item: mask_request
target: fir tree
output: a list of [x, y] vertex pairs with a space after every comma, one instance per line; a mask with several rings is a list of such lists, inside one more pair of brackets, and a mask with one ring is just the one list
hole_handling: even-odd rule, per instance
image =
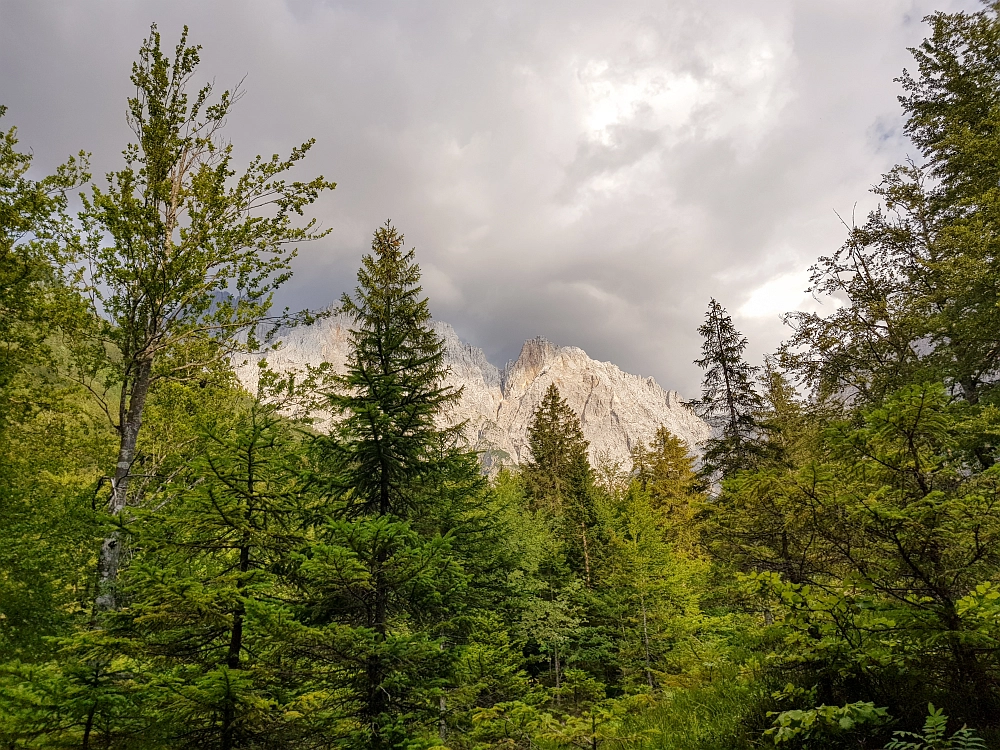
[[702, 357], [694, 362], [705, 371], [701, 400], [694, 403], [695, 412], [712, 427], [714, 434], [705, 444], [704, 471], [708, 476], [727, 478], [741, 470], [752, 468], [760, 450], [757, 416], [762, 407], [762, 400], [753, 383], [758, 370], [744, 361], [743, 354], [748, 342], [735, 328], [726, 310], [713, 298], [710, 302], [703, 325], [698, 330], [703, 338]]
[[482, 485], [474, 455], [455, 447], [459, 428], [441, 429], [436, 422], [441, 409], [459, 395], [444, 384], [444, 343], [430, 327], [428, 305], [419, 286], [420, 271], [401, 234], [389, 223], [375, 231], [371, 253], [363, 258], [354, 297], [343, 296], [343, 310], [353, 317], [352, 352], [345, 375], [337, 377], [329, 402], [340, 419], [331, 437], [319, 440], [320, 481], [325, 482], [334, 504], [334, 518], [309, 551], [302, 570], [308, 594], [303, 616], [325, 642], [335, 633], [351, 644], [351, 655], [331, 652], [346, 713], [357, 721], [347, 740], [358, 746], [381, 748], [398, 747], [412, 741], [440, 719], [440, 697], [456, 652], [438, 639], [457, 612], [468, 577], [453, 552], [456, 508], [467, 507]]

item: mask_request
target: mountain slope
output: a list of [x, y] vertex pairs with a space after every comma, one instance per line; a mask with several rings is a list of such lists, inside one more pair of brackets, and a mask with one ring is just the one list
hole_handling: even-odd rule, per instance
[[[525, 342], [518, 359], [502, 370], [490, 363], [481, 349], [463, 342], [449, 324], [438, 321], [433, 325], [446, 344], [447, 384], [462, 389], [461, 399], [449, 407], [444, 416], [448, 425], [466, 421], [465, 435], [470, 444], [486, 452], [486, 462], [522, 463], [528, 459], [527, 429], [548, 385], [554, 383], [580, 419], [593, 462], [608, 460], [627, 464], [631, 449], [639, 441], [649, 441], [659, 426], [664, 425], [696, 452], [698, 444], [709, 436], [709, 428], [686, 407], [677, 392], [663, 390], [654, 379], [628, 374], [610, 362], [595, 361], [578, 347], [559, 347], [539, 337]], [[283, 336], [283, 345], [266, 356], [271, 368], [283, 374], [327, 361], [338, 371], [343, 372], [350, 347], [348, 332], [350, 321], [341, 316], [333, 316], [308, 327], [292, 329]], [[251, 363], [237, 369], [241, 379], [249, 387], [256, 369]]]

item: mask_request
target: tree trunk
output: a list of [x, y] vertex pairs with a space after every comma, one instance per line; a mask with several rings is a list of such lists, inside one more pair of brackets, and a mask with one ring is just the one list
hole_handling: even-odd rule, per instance
[[[142, 421], [144, 408], [152, 381], [152, 357], [148, 356], [139, 361], [135, 378], [128, 401], [128, 407], [120, 426], [120, 447], [112, 485], [112, 492], [109, 504], [109, 512], [113, 515], [119, 515], [127, 505], [127, 495], [132, 465], [135, 459], [137, 441]], [[103, 540], [98, 563], [98, 595], [95, 602], [97, 609], [106, 611], [116, 608], [114, 585], [117, 578], [121, 552], [119, 534], [114, 533]]]
[[[389, 711], [388, 697], [383, 685], [385, 678], [385, 667], [383, 657], [377, 652], [369, 656], [366, 666], [367, 679], [366, 714], [372, 730], [372, 747], [377, 750], [387, 746], [381, 732], [381, 723], [383, 715]], [[376, 635], [374, 645], [376, 651], [380, 650], [386, 641], [387, 625], [388, 592], [384, 574], [382, 569], [388, 559], [385, 550], [380, 550], [376, 558], [377, 571], [375, 575], [374, 615], [372, 625]]]
[[[245, 607], [241, 598], [237, 602], [233, 615], [233, 622], [226, 664], [230, 670], [241, 670], [241, 658], [243, 639], [245, 612]], [[230, 694], [227, 698], [223, 714], [222, 737], [221, 750], [232, 750], [235, 726], [235, 702]], [[239, 594], [244, 587], [246, 574], [249, 570], [249, 540], [244, 533], [243, 544], [240, 549], [239, 571], [240, 575], [236, 585]]]
[[[447, 734], [446, 714], [447, 708], [447, 703], [443, 692], [439, 699], [439, 737], [444, 744]], [[439, 650], [444, 651], [444, 643], [439, 643]]]
[[90, 747], [90, 737], [92, 732], [97, 703], [95, 701], [90, 707], [87, 717], [82, 740], [82, 746], [83, 750], [88, 750]]
[[645, 664], [645, 668], [648, 684], [652, 690], [654, 687], [654, 682], [651, 670], [651, 664], [649, 646], [649, 641], [647, 621], [647, 612], [644, 600], [644, 596], [640, 596], [642, 615], [643, 637]]
[[557, 691], [556, 698], [556, 704], [560, 703], [560, 697], [558, 692], [561, 686], [560, 673], [560, 664], [559, 659], [558, 644], [554, 644], [554, 655], [555, 677], [555, 687]]
[[585, 581], [588, 588], [591, 586], [591, 576], [590, 569], [589, 550], [587, 532], [585, 522], [581, 521], [583, 553], [584, 555], [585, 577]]

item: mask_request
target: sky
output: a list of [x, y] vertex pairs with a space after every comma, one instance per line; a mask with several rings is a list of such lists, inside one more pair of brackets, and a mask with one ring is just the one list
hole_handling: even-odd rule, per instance
[[3, 127], [15, 126], [39, 176], [82, 149], [91, 152], [95, 176], [117, 168], [131, 135], [124, 116], [132, 62], [153, 21], [170, 49], [187, 23], [192, 43], [203, 45], [198, 80], [246, 90], [224, 132], [242, 162], [317, 139], [298, 176], [323, 175], [339, 185], [312, 208], [327, 237], [303, 246], [277, 302], [295, 309], [325, 307], [350, 288], [375, 228], [390, 219], [416, 250], [432, 312], [498, 364], [516, 357], [524, 340], [541, 335], [696, 398], [700, 385], [698, 326], [712, 297], [720, 301], [749, 340], [748, 358], [757, 365], [790, 334], [780, 315], [794, 309], [831, 310], [807, 294], [809, 264], [841, 246], [849, 224], [877, 206], [869, 191], [883, 172], [916, 153], [903, 134], [896, 78], [926, 33], [922, 18], [933, 11], [977, 10], [976, 0], [574, 0], [339, 2], [314, 0], [0, 0], [0, 102], [9, 108]]

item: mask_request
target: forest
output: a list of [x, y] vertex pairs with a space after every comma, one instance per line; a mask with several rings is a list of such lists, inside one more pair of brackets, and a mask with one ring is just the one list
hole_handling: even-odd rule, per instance
[[[553, 386], [532, 418], [529, 462], [489, 473], [440, 413], [459, 394], [444, 386], [444, 343], [434, 332], [415, 254], [392, 223], [375, 228], [351, 289], [335, 309], [354, 320], [346, 373], [323, 366], [285, 377], [260, 366], [255, 390], [241, 387], [233, 369], [249, 355], [278, 345], [279, 332], [329, 314], [275, 309], [271, 300], [295, 269], [296, 247], [324, 236], [312, 205], [335, 184], [321, 176], [303, 178], [312, 141], [238, 167], [222, 129], [241, 96], [200, 84], [199, 51], [185, 32], [171, 50], [153, 26], [130, 72], [135, 94], [124, 104], [135, 142], [124, 146], [119, 170], [94, 180], [85, 152], [40, 177], [9, 122], [0, 131], [0, 741], [4, 748], [356, 748], [744, 750], [750, 748], [957, 750], [1000, 746], [1000, 2], [979, 11], [931, 14], [898, 99], [915, 158], [872, 180], [879, 205], [811, 268], [811, 290], [828, 313], [788, 312], [786, 342], [757, 368], [724, 306], [712, 299], [701, 326], [703, 390], [690, 407], [714, 428], [705, 445], [689, 447], [664, 428], [633, 450], [630, 465], [591, 461], [578, 418]], [[327, 430], [314, 417], [322, 410], [336, 416]]]

